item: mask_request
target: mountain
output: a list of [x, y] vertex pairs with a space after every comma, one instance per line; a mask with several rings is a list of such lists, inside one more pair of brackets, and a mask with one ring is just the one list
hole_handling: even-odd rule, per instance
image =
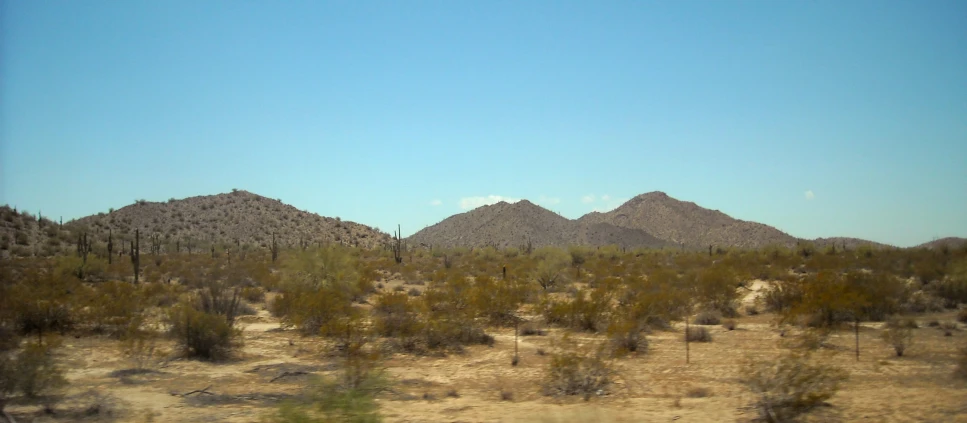
[[593, 246], [614, 245], [629, 247], [706, 249], [711, 245], [717, 247], [759, 248], [771, 245], [793, 247], [802, 242], [811, 242], [815, 248], [823, 248], [833, 245], [853, 249], [863, 245], [882, 249], [890, 246], [861, 239], [840, 237], [811, 240], [799, 239], [768, 225], [735, 219], [717, 210], [706, 209], [692, 202], [680, 201], [662, 192], [650, 192], [635, 197], [613, 210], [605, 213], [593, 212], [574, 220], [567, 219], [525, 200], [512, 204], [502, 202], [455, 215], [416, 233], [408, 238], [409, 244], [446, 247], [496, 245], [500, 247], [526, 245], [529, 240], [534, 247], [551, 245], [556, 246], [579, 245]]
[[195, 251], [209, 248], [213, 242], [217, 248], [267, 248], [271, 246], [273, 233], [280, 247], [337, 243], [368, 248], [384, 245], [390, 240], [390, 236], [366, 225], [306, 212], [276, 200], [239, 190], [229, 193], [158, 202], [138, 201], [125, 207], [59, 224], [45, 219], [39, 222], [35, 215], [16, 212], [7, 206], [0, 210], [0, 249], [16, 255], [51, 255], [71, 251], [76, 244], [77, 234], [84, 233], [94, 237], [95, 250], [104, 249], [109, 231], [113, 233], [115, 244], [133, 239], [135, 229], [140, 229], [142, 250], [147, 251], [156, 242], [163, 251], [186, 250], [190, 242]]
[[608, 223], [618, 227], [640, 230], [664, 241], [688, 248], [705, 248], [710, 245], [726, 247], [759, 248], [768, 245], [778, 245], [793, 246], [798, 242], [796, 238], [770, 226], [759, 223], [737, 220], [717, 210], [710, 210], [699, 206], [692, 202], [686, 202], [675, 199], [662, 192], [652, 192], [636, 196], [612, 211], [605, 213], [590, 213], [577, 220], [592, 223]]
[[407, 244], [444, 247], [496, 245], [501, 248], [510, 246], [517, 247], [525, 245], [530, 241], [533, 246], [557, 245], [562, 246], [572, 244], [576, 233], [576, 228], [572, 221], [525, 200], [514, 203], [500, 202], [495, 204], [482, 206], [465, 213], [454, 215], [432, 226], [419, 231], [407, 238]]

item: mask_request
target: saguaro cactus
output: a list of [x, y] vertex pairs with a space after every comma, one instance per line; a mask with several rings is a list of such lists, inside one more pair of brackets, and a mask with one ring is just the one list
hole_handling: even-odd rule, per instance
[[393, 247], [394, 259], [397, 264], [402, 264], [402, 247], [400, 233], [401, 229], [398, 223], [398, 230], [394, 233], [395, 239], [395, 244]]
[[135, 241], [131, 242], [131, 260], [133, 265], [134, 275], [134, 282], [136, 285], [139, 281], [140, 261], [139, 229], [136, 229], [135, 237]]
[[109, 227], [109, 235], [107, 245], [108, 259], [109, 265], [113, 264], [113, 234], [111, 229]]
[[272, 262], [276, 262], [278, 255], [278, 245], [276, 239], [276, 235], [274, 232], [272, 235], [272, 243], [271, 248]]

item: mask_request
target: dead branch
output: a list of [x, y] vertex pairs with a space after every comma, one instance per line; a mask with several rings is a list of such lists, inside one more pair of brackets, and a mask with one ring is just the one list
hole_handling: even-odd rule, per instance
[[289, 376], [295, 376], [304, 375], [308, 374], [308, 372], [302, 371], [285, 371], [279, 375], [274, 378], [270, 380], [270, 383], [274, 382], [282, 378]]
[[194, 394], [200, 394], [215, 395], [212, 393], [207, 391], [213, 386], [211, 385], [199, 390], [194, 390], [180, 395], [184, 397]]

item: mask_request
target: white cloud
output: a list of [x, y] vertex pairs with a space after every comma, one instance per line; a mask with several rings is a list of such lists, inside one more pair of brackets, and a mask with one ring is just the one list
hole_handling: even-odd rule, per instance
[[538, 198], [537, 203], [543, 205], [555, 205], [560, 203], [562, 199], [555, 197], [547, 197], [543, 195]]
[[815, 197], [815, 195], [812, 190], [806, 190], [804, 194], [806, 200], [813, 200]]
[[604, 195], [602, 195], [601, 198], [602, 201], [606, 201], [610, 200], [610, 196], [606, 194]]
[[498, 195], [490, 195], [486, 196], [463, 197], [459, 201], [459, 207], [464, 210], [470, 210], [482, 206], [495, 204], [502, 201], [510, 203], [515, 203], [521, 200], [514, 198], [506, 197]]
[[582, 197], [581, 198], [581, 202], [585, 204], [589, 204], [595, 202], [596, 200], [595, 196], [593, 195], [586, 195]]
[[623, 198], [611, 199], [609, 196], [607, 201], [604, 201], [605, 196], [602, 196], [602, 199], [605, 203], [593, 208], [592, 211], [597, 212], [605, 213], [615, 209], [627, 201], [629, 199]]
[[433, 199], [429, 204], [432, 206], [438, 206], [442, 205], [442, 201], [438, 199]]

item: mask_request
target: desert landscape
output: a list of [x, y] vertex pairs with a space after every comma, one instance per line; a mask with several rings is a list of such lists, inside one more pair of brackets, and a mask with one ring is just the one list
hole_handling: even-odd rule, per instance
[[11, 422], [88, 421], [370, 422], [799, 421], [967, 422], [967, 242], [949, 237], [906, 249], [850, 238], [799, 240], [767, 225], [742, 221], [657, 193], [644, 194], [611, 211], [568, 220], [529, 202], [485, 206], [447, 219], [403, 239], [364, 225], [318, 216], [245, 191], [154, 203], [140, 201], [117, 210], [63, 223], [4, 207], [0, 217], [0, 328], [3, 341], [0, 380], [4, 418]]

